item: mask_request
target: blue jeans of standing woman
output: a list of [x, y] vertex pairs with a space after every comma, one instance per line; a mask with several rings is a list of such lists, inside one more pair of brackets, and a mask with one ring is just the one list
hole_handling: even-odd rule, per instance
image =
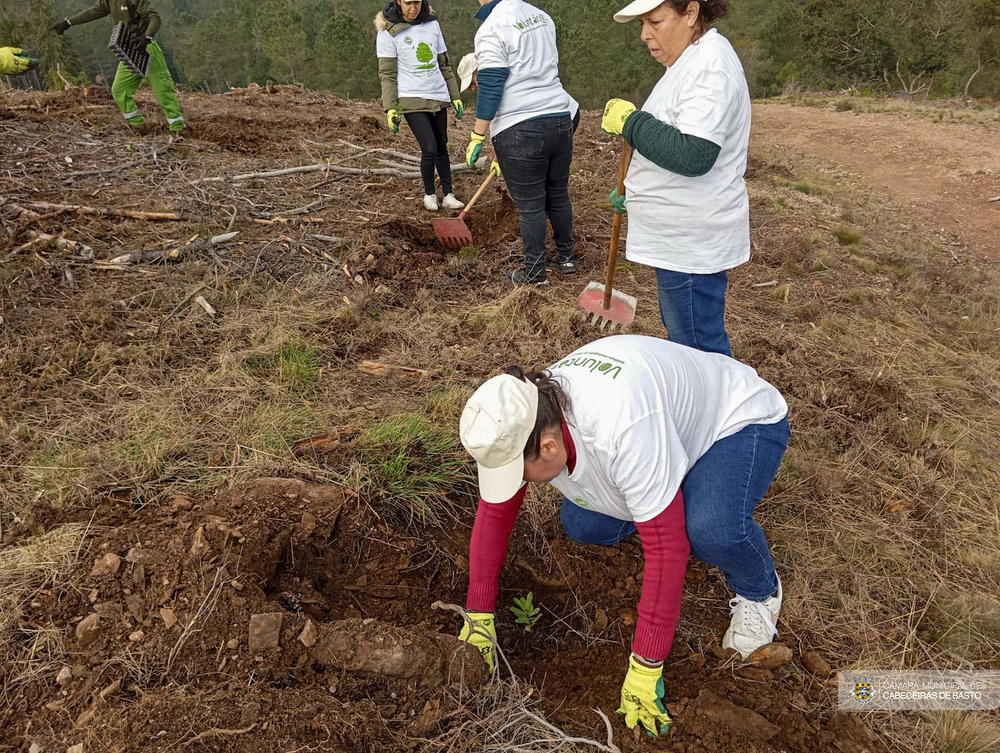
[[568, 185], [573, 149], [574, 126], [569, 114], [552, 117], [541, 117], [521, 122], [502, 131], [491, 139], [508, 191], [518, 208], [525, 261], [525, 271], [530, 282], [539, 282], [546, 279], [545, 239], [547, 230], [546, 220], [551, 222], [557, 262], [574, 261], [573, 214]]
[[[752, 601], [762, 601], [776, 593], [778, 585], [771, 553], [763, 530], [753, 517], [755, 509], [766, 493], [778, 469], [788, 443], [789, 429], [787, 418], [775, 424], [753, 424], [730, 436], [716, 442], [691, 468], [681, 485], [685, 508], [685, 525], [693, 554], [703, 561], [720, 569], [734, 592]], [[612, 545], [636, 531], [635, 524], [582, 508], [564, 498], [561, 513], [562, 525], [569, 536], [580, 543]]]
[[671, 341], [707, 352], [713, 352], [732, 357], [730, 342], [725, 327], [725, 297], [728, 280], [727, 273], [723, 271], [712, 274], [693, 274], [655, 268], [661, 317]]

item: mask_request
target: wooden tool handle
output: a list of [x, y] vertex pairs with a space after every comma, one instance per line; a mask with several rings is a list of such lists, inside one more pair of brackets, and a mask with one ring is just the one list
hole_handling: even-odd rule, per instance
[[492, 180], [495, 176], [495, 172], [491, 169], [488, 175], [474, 195], [466, 205], [463, 211], [459, 215], [458, 219], [464, 219], [466, 215], [471, 209]]
[[[603, 302], [603, 309], [610, 309], [613, 286], [613, 279], [616, 266], [623, 213], [616, 212], [613, 219], [609, 258], [606, 270], [605, 288]], [[632, 148], [623, 138], [623, 144], [618, 177], [617, 191], [619, 196], [623, 196], [625, 191], [624, 181], [630, 164], [632, 153]]]

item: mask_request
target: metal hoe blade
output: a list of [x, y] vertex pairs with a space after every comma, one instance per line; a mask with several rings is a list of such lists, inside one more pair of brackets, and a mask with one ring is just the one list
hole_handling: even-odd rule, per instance
[[443, 218], [434, 220], [433, 225], [436, 236], [443, 246], [451, 248], [462, 248], [472, 245], [473, 239], [471, 232], [462, 218]]
[[617, 327], [624, 329], [630, 325], [634, 319], [637, 299], [613, 288], [609, 308], [604, 307], [605, 285], [591, 281], [577, 299], [577, 308], [583, 310], [585, 315], [589, 314], [589, 321], [603, 331], [610, 324], [609, 331], [613, 330]]

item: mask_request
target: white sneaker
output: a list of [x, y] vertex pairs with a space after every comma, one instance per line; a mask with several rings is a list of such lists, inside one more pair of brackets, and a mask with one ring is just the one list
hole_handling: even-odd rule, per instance
[[723, 640], [723, 648], [734, 649], [740, 653], [744, 660], [757, 649], [772, 642], [777, 633], [776, 626], [782, 602], [782, 589], [779, 577], [777, 594], [762, 602], [754, 602], [738, 595], [730, 601], [732, 620]]
[[430, 195], [425, 195], [423, 200], [424, 206], [426, 210], [435, 212], [439, 210], [439, 207], [436, 195], [432, 194]]
[[464, 203], [457, 199], [453, 193], [449, 193], [443, 198], [442, 206], [446, 209], [461, 209], [465, 207]]

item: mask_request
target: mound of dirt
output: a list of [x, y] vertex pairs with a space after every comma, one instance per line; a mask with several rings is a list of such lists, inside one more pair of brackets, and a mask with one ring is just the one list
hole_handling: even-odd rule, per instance
[[[74, 736], [74, 727], [85, 733], [141, 706], [146, 693], [168, 693], [173, 682], [212, 688], [230, 697], [212, 678], [227, 677], [238, 685], [260, 681], [306, 693], [367, 695], [391, 682], [393, 699], [408, 699], [415, 714], [428, 695], [440, 689], [476, 688], [486, 679], [486, 666], [475, 648], [435, 629], [412, 625], [403, 629], [371, 618], [332, 619], [338, 610], [321, 607], [324, 601], [299, 574], [284, 575], [311, 560], [305, 552], [338, 547], [338, 524], [351, 494], [340, 487], [307, 483], [296, 479], [268, 478], [204, 500], [178, 496], [161, 509], [146, 508], [125, 523], [101, 534], [72, 577], [77, 594], [49, 607], [66, 625], [66, 642], [76, 659], [56, 684], [50, 677], [32, 687], [29, 704], [42, 707], [37, 717], [62, 742]], [[165, 720], [156, 721], [169, 736], [180, 735], [191, 710], [173, 696], [176, 729]], [[257, 715], [270, 715], [257, 700]]]

